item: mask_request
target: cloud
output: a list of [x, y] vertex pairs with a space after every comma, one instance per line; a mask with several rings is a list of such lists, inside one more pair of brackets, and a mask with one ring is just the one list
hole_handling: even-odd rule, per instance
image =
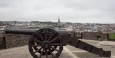
[[59, 16], [61, 17], [61, 21], [79, 22], [93, 22], [110, 23], [114, 23], [115, 19], [114, 21], [115, 16], [114, 13], [115, 13], [115, 9], [114, 5], [115, 1], [113, 0], [0, 0], [0, 18], [1, 18], [0, 20], [23, 20], [27, 21], [36, 20], [42, 20], [53, 21], [57, 21], [57, 17]]

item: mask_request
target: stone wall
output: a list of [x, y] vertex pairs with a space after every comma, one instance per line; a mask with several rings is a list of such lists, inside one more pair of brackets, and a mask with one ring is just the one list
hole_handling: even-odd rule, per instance
[[2, 49], [2, 37], [0, 35], [0, 49]]
[[0, 49], [6, 49], [6, 46], [5, 37], [2, 36], [2, 34], [0, 34]]
[[27, 45], [30, 38], [30, 36], [28, 35], [21, 35], [17, 34], [19, 35], [13, 34], [7, 34], [6, 36], [5, 34], [6, 42], [6, 48], [16, 47], [19, 46]]
[[[6, 48], [17, 47], [17, 46], [23, 46], [23, 45], [27, 45], [30, 38], [31, 37], [30, 35], [21, 35], [21, 34], [17, 34], [17, 35], [16, 34], [7, 34], [3, 36], [5, 37], [5, 41], [3, 42], [3, 41], [1, 41], [1, 38], [0, 38], [0, 42], [2, 42], [2, 47], [4, 48], [6, 46]], [[79, 37], [83, 39], [89, 39], [89, 40], [107, 40], [109, 38], [107, 37], [107, 33], [102, 33], [102, 32], [82, 32], [82, 37]], [[5, 42], [5, 43], [4, 42]]]
[[107, 34], [108, 33], [96, 32], [83, 32], [82, 35], [83, 40], [84, 39], [97, 40], [107, 40], [108, 39]]

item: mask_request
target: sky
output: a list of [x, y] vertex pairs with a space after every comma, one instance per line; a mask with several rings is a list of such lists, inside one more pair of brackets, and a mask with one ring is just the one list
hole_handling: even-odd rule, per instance
[[57, 22], [58, 20], [58, 15], [60, 19], [60, 21], [65, 22], [83, 23], [115, 23], [115, 0], [0, 0], [0, 21], [50, 21]]

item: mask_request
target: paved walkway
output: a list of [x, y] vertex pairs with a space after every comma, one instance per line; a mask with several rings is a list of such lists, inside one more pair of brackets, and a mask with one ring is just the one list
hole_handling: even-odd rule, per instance
[[28, 51], [28, 47], [27, 46], [24, 46], [20, 47], [12, 48], [0, 51], [0, 58], [32, 58]]
[[[88, 52], [77, 48], [75, 48], [71, 46], [67, 45], [68, 46], [65, 46], [63, 51], [60, 57], [58, 58], [95, 58], [93, 57], [97, 58], [101, 58], [103, 57], [99, 57], [99, 56]], [[28, 50], [28, 46], [23, 46], [19, 47], [13, 48], [2, 50], [0, 52], [0, 58], [32, 58]], [[101, 46], [101, 45], [98, 47], [103, 47], [105, 49], [113, 51], [112, 52], [112, 58], [115, 58], [114, 55], [115, 57], [115, 48], [114, 48], [110, 46]], [[85, 39], [85, 42], [87, 42], [93, 45], [98, 46], [97, 44], [101, 42], [99, 41], [100, 42], [95, 41], [97, 42], [93, 41], [86, 41]], [[41, 57], [44, 58], [46, 57]]]
[[[1, 50], [0, 53], [0, 58], [32, 58], [28, 50], [28, 46], [21, 46], [23, 47], [9, 48], [11, 49]], [[60, 58], [79, 58], [71, 52], [65, 47], [64, 46], [64, 50], [61, 55]], [[44, 56], [43, 58], [45, 58]]]

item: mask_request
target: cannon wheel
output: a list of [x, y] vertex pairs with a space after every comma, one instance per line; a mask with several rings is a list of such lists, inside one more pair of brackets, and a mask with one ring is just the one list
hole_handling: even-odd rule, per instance
[[28, 44], [30, 54], [34, 57], [32, 58], [40, 58], [45, 56], [47, 58], [58, 58], [60, 55], [63, 49], [63, 45], [61, 39], [60, 40], [59, 35], [55, 30], [47, 28], [42, 28], [44, 29], [41, 29], [35, 32], [31, 37], [29, 41], [29, 46]]

